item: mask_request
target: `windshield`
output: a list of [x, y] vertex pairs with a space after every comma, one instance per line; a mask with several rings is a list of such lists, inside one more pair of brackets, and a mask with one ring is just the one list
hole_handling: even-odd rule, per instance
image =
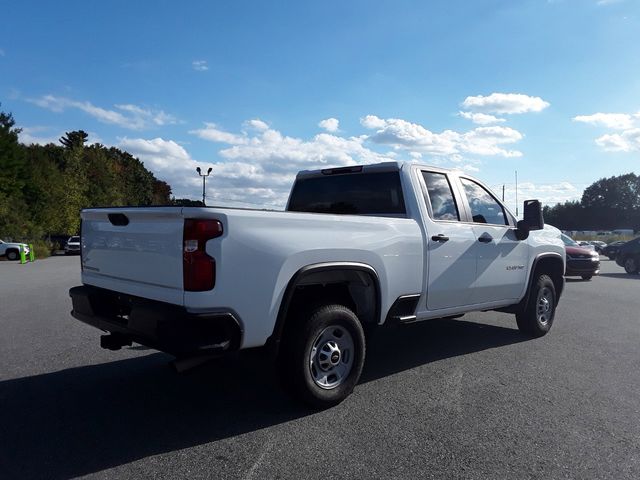
[[68, 242], [78, 242], [80, 241], [80, 237], [76, 236], [74, 236], [69, 238]]
[[576, 246], [574, 247], [580, 246], [578, 243], [566, 235], [562, 234], [561, 236], [562, 240], [566, 246]]

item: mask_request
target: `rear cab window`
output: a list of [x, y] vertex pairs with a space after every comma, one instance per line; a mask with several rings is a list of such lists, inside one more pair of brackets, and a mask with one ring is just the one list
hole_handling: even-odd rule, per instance
[[405, 216], [406, 212], [399, 171], [365, 172], [354, 173], [328, 174], [298, 178], [292, 190], [287, 211], [318, 213], [364, 215], [397, 216]]
[[424, 180], [426, 188], [425, 202], [431, 207], [430, 215], [433, 220], [446, 221], [460, 221], [460, 215], [451, 184], [446, 174], [429, 171], [421, 171]]

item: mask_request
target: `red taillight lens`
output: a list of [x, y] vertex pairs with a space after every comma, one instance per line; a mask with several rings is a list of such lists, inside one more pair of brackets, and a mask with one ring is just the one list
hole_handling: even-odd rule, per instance
[[217, 220], [189, 219], [185, 219], [184, 223], [183, 238], [183, 285], [185, 291], [205, 291], [213, 289], [215, 282], [215, 260], [206, 253], [206, 242], [211, 239], [221, 236], [223, 232], [222, 224]]

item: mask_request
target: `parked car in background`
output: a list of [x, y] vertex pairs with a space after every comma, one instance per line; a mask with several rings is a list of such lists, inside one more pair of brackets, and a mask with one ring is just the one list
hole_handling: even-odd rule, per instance
[[588, 241], [580, 241], [578, 242], [577, 242], [580, 246], [590, 250], [596, 250], [595, 245]]
[[23, 243], [5, 242], [0, 239], [0, 256], [5, 256], [9, 260], [18, 260], [20, 257], [20, 247], [24, 248], [25, 255], [28, 255], [30, 251], [28, 245]]
[[581, 246], [575, 241], [563, 233], [561, 237], [565, 245], [566, 255], [566, 265], [565, 276], [579, 276], [585, 280], [589, 280], [595, 275], [599, 274], [600, 266], [599, 255], [595, 250], [586, 248]]
[[627, 242], [621, 241], [616, 241], [609, 244], [605, 247], [602, 249], [601, 253], [606, 256], [611, 260], [615, 260], [619, 248]]
[[625, 243], [625, 244], [619, 247], [616, 256], [616, 263], [624, 268], [628, 274], [637, 274], [640, 270], [640, 237], [639, 237]]
[[607, 243], [603, 241], [593, 240], [595, 241], [590, 241], [589, 243], [594, 246], [596, 251], [600, 253], [602, 252], [603, 248], [607, 246]]
[[80, 237], [78, 236], [73, 236], [68, 239], [64, 249], [66, 255], [75, 254], [80, 254]]

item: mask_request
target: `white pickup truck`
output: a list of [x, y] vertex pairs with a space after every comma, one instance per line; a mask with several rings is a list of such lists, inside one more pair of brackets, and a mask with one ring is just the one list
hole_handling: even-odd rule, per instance
[[5, 256], [9, 260], [16, 260], [20, 258], [20, 250], [21, 246], [26, 256], [30, 252], [28, 244], [18, 243], [8, 243], [0, 240], [0, 256]]
[[286, 389], [311, 405], [322, 408], [337, 404], [351, 393], [360, 376], [365, 357], [365, 333], [388, 323], [400, 324], [461, 315], [467, 312], [493, 310], [514, 313], [520, 330], [531, 337], [548, 333], [564, 286], [565, 252], [558, 229], [544, 225], [539, 201], [525, 201], [524, 219], [519, 222], [484, 184], [466, 175], [426, 165], [390, 163], [299, 172], [285, 212], [211, 207], [90, 208], [82, 211], [81, 244], [82, 285], [71, 289], [74, 317], [109, 333], [101, 338], [103, 348], [117, 349], [134, 341], [185, 359], [204, 358], [226, 352], [263, 346], [273, 354]]

